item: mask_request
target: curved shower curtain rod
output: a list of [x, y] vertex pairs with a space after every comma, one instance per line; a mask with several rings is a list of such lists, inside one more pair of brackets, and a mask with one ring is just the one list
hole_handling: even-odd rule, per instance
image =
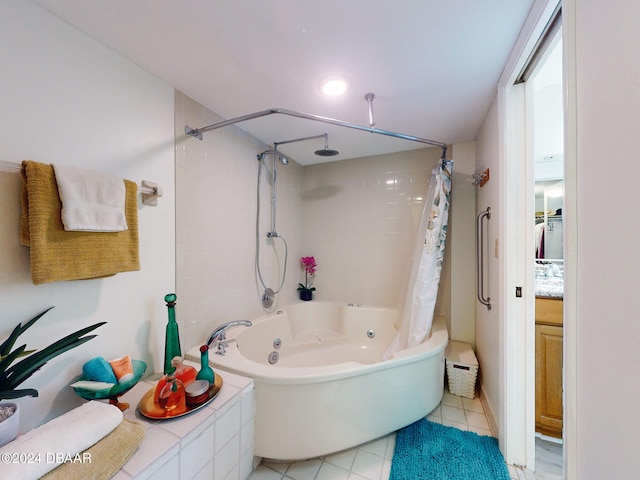
[[214, 130], [241, 122], [273, 114], [282, 114], [290, 116], [312, 120], [329, 124], [365, 131], [372, 133], [393, 137], [439, 147], [442, 149], [442, 158], [446, 159], [447, 145], [444, 143], [418, 137], [375, 128], [372, 126], [369, 127], [317, 115], [298, 112], [281, 108], [270, 109], [226, 120], [203, 127], [194, 129], [185, 125], [185, 133], [202, 140], [202, 134]]

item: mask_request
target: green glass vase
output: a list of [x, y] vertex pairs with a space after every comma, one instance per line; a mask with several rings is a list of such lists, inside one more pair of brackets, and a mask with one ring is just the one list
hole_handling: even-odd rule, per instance
[[171, 293], [164, 296], [168, 310], [168, 323], [166, 327], [164, 362], [164, 374], [166, 375], [174, 372], [175, 368], [172, 364], [172, 359], [177, 356], [180, 357], [182, 356], [180, 344], [179, 331], [175, 315], [175, 304], [177, 297], [175, 293]]
[[208, 353], [209, 350], [207, 345], [203, 345], [200, 347], [201, 357], [201, 370], [197, 373], [196, 380], [207, 380], [210, 386], [214, 386], [215, 378], [214, 372], [209, 364], [209, 360]]

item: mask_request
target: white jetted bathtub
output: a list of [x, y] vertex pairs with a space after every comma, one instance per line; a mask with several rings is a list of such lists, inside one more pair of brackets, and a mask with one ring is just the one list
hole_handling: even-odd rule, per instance
[[[228, 346], [225, 355], [218, 355], [212, 346], [209, 358], [213, 367], [253, 378], [256, 390], [255, 455], [273, 460], [298, 460], [321, 456], [349, 448], [383, 436], [418, 420], [437, 407], [443, 396], [444, 384], [444, 351], [448, 341], [448, 333], [443, 319], [435, 317], [430, 337], [421, 345], [395, 353], [391, 359], [382, 362], [382, 357], [395, 335], [396, 310], [353, 306], [313, 301], [290, 304], [274, 313], [254, 320], [252, 327], [236, 326], [227, 331]], [[193, 348], [186, 354], [193, 359], [199, 359], [199, 349]]]

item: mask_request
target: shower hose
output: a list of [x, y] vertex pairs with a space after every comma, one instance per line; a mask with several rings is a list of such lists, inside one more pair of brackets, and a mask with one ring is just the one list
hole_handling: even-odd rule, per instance
[[[256, 246], [255, 261], [256, 269], [260, 282], [265, 290], [269, 289], [265, 284], [261, 273], [260, 264], [260, 235], [259, 228], [261, 213], [260, 181], [262, 169], [264, 162], [264, 158], [260, 158], [257, 185], [257, 204], [256, 227]], [[285, 281], [286, 275], [288, 251], [288, 247], [285, 239], [274, 231], [268, 234], [268, 238], [276, 237], [282, 240], [285, 248], [284, 265], [282, 278], [279, 286], [277, 290], [272, 293], [275, 294], [279, 293], [283, 286]]]

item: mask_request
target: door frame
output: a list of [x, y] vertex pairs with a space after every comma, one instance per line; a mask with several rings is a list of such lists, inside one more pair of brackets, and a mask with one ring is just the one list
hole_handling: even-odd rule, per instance
[[[535, 366], [534, 295], [515, 296], [515, 286], [523, 286], [525, 292], [534, 290], [533, 260], [533, 223], [527, 215], [533, 201], [533, 162], [529, 155], [526, 121], [526, 86], [513, 85], [557, 5], [556, 0], [536, 0], [513, 50], [498, 85], [499, 133], [499, 159], [500, 207], [503, 213], [499, 228], [504, 250], [499, 260], [501, 301], [499, 318], [500, 330], [500, 386], [503, 405], [500, 415], [500, 444], [507, 463], [535, 469]], [[576, 370], [576, 332], [575, 263], [577, 242], [576, 227], [576, 162], [575, 33], [575, 0], [563, 1], [563, 65], [565, 161], [565, 202], [566, 218], [564, 246], [565, 258], [564, 336], [564, 370], [563, 374], [564, 406], [564, 479], [575, 479], [575, 413], [577, 387]]]

